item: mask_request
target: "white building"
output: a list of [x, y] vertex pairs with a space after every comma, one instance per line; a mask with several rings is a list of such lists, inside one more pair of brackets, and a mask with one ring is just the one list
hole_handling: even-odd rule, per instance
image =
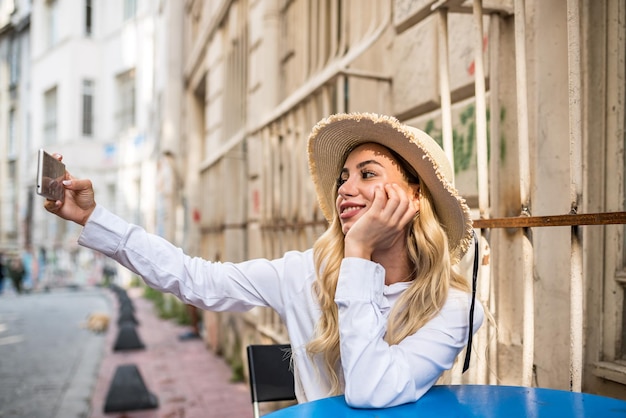
[[26, 157], [30, 133], [29, 128], [30, 64], [30, 2], [26, 0], [16, 1], [0, 0], [0, 173], [0, 244], [0, 251], [13, 252], [27, 245], [29, 234], [21, 234], [28, 231], [28, 219], [32, 212], [29, 208], [32, 203], [20, 185], [20, 179], [24, 177], [28, 164]]
[[[30, 31], [25, 31], [18, 49], [28, 81], [20, 83], [19, 98], [1, 99], [2, 118], [11, 117], [13, 127], [9, 141], [2, 141], [2, 146], [8, 149], [7, 158], [2, 159], [0, 183], [7, 186], [0, 200], [2, 205], [1, 238], [2, 247], [18, 249], [34, 255], [44, 254], [49, 268], [39, 273], [35, 270], [33, 279], [78, 283], [99, 280], [102, 259], [76, 246], [79, 227], [45, 214], [42, 198], [35, 195], [36, 155], [39, 148], [62, 154], [69, 172], [81, 178], [91, 178], [96, 186], [98, 202], [112, 209], [121, 215], [152, 230], [166, 232], [157, 219], [155, 207], [156, 182], [168, 179], [157, 179], [155, 170], [161, 135], [176, 135], [178, 131], [179, 100], [173, 105], [167, 105], [181, 88], [180, 59], [169, 59], [168, 52], [180, 53], [181, 25], [164, 16], [173, 7], [183, 8], [177, 3], [135, 0], [111, 1], [79, 0], [36, 0], [32, 2], [3, 2], [3, 16], [10, 17], [10, 33], [18, 33], [20, 15], [30, 16]], [[2, 50], [11, 66], [1, 72], [11, 74], [16, 61], [9, 54], [16, 54], [16, 35], [2, 35]], [[166, 207], [158, 211], [164, 220], [170, 214]], [[169, 109], [167, 118], [161, 118], [162, 108]], [[183, 17], [180, 12], [170, 15]]]

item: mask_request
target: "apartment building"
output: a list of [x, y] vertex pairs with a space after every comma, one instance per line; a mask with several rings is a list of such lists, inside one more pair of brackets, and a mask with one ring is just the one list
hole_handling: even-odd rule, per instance
[[[79, 227], [49, 216], [43, 209], [41, 197], [35, 194], [36, 157], [38, 148], [63, 154], [68, 170], [78, 177], [91, 178], [98, 190], [98, 202], [153, 231], [165, 233], [163, 220], [172, 215], [165, 205], [158, 204], [157, 195], [170, 180], [166, 170], [157, 170], [161, 136], [177, 135], [180, 110], [176, 91], [182, 90], [180, 58], [169, 54], [180, 54], [182, 7], [179, 3], [130, 0], [109, 2], [90, 0], [37, 0], [31, 1], [3, 1], [2, 15], [6, 21], [2, 35], [3, 59], [2, 118], [9, 118], [8, 140], [3, 142], [0, 182], [6, 192], [0, 198], [2, 210], [0, 241], [2, 249], [21, 254], [29, 268], [28, 286], [93, 283], [99, 280], [106, 259], [76, 246]], [[120, 268], [122, 282], [130, 279], [130, 273]]]
[[25, 170], [24, 151], [29, 145], [22, 138], [28, 138], [28, 121], [30, 62], [30, 6], [28, 1], [4, 1], [0, 3], [0, 122], [2, 128], [0, 146], [0, 183], [2, 190], [0, 201], [0, 251], [13, 252], [28, 244], [29, 234], [19, 234], [26, 226], [29, 212], [19, 216], [19, 209], [27, 208], [30, 203], [20, 191], [18, 179], [22, 176]]

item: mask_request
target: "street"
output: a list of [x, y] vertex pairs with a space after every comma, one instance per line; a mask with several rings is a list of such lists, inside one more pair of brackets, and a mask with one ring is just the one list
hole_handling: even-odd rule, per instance
[[33, 418], [62, 418], [85, 417], [89, 416], [90, 398], [97, 375], [105, 344], [105, 334], [96, 334], [85, 327], [88, 315], [95, 312], [110, 313], [113, 308], [107, 289], [91, 288], [57, 288], [50, 291], [18, 295], [5, 291], [0, 297], [0, 418], [26, 417]]

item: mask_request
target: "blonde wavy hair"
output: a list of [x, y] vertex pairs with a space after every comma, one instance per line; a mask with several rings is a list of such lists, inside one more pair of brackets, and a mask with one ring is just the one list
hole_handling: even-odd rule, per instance
[[[450, 287], [470, 292], [470, 285], [464, 277], [453, 271], [447, 236], [436, 215], [429, 192], [420, 181], [420, 214], [406, 230], [406, 244], [409, 258], [413, 264], [415, 273], [411, 284], [395, 304], [388, 319], [385, 341], [391, 345], [396, 345], [408, 336], [413, 334], [435, 316], [444, 304]], [[317, 278], [313, 285], [313, 291], [318, 300], [321, 311], [321, 316], [316, 326], [315, 336], [307, 345], [307, 353], [312, 358], [320, 356], [324, 370], [317, 370], [327, 375], [330, 385], [330, 396], [342, 394], [342, 385], [338, 373], [340, 362], [340, 353], [338, 319], [338, 309], [334, 299], [341, 264], [344, 252], [344, 237], [339, 219], [335, 210], [332, 223], [316, 242], [313, 247]]]

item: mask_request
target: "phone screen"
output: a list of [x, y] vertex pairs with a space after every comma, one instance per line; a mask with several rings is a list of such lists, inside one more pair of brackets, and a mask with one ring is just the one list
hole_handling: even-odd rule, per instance
[[40, 195], [52, 200], [64, 200], [64, 188], [62, 182], [65, 176], [65, 165], [53, 157], [48, 153], [42, 149], [39, 150], [37, 181], [37, 193]]

